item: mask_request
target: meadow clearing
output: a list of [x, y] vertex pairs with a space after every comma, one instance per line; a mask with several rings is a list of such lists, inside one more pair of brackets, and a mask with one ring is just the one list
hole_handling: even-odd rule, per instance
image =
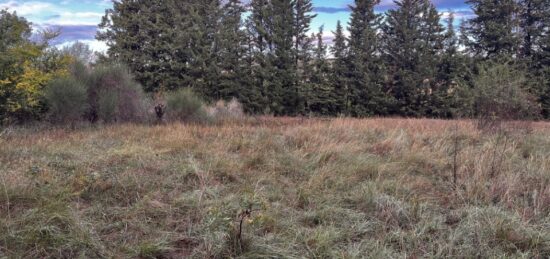
[[527, 129], [520, 127], [503, 134], [481, 132], [472, 121], [451, 121], [420, 119], [332, 119], [257, 118], [243, 122], [208, 125], [186, 125], [177, 123], [153, 126], [127, 124], [69, 129], [42, 127], [6, 128], [0, 131], [0, 258], [232, 258], [418, 258], [422, 257], [497, 258], [550, 258], [550, 123], [534, 123]]

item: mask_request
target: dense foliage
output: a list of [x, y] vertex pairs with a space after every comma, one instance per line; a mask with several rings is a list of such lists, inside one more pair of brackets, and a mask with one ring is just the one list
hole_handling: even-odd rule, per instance
[[11, 122], [19, 122], [39, 118], [44, 112], [46, 108], [43, 98], [43, 88], [54, 78], [66, 74], [68, 65], [71, 61], [70, 57], [54, 50], [48, 49], [48, 42], [51, 38], [56, 36], [54, 32], [43, 31], [38, 40], [31, 41], [32, 31], [30, 23], [15, 14], [0, 9], [0, 123]]
[[[349, 36], [345, 36], [343, 26], [339, 23], [328, 54], [323, 32], [309, 36], [311, 20], [315, 17], [311, 0], [253, 0], [247, 5], [250, 15], [243, 15], [245, 5], [237, 0], [225, 2], [217, 0], [180, 2], [168, 0], [154, 3], [147, 1], [119, 1], [104, 17], [98, 39], [108, 41], [110, 58], [128, 63], [147, 91], [190, 87], [209, 100], [238, 98], [248, 112], [281, 115], [302, 115], [306, 114], [363, 116], [382, 115], [420, 116], [447, 118], [468, 114], [470, 108], [461, 103], [458, 88], [475, 88], [473, 78], [479, 71], [479, 66], [487, 62], [507, 63], [510, 71], [525, 70], [529, 73], [522, 89], [538, 97], [544, 115], [548, 115], [548, 65], [550, 4], [548, 0], [503, 1], [473, 0], [468, 1], [476, 15], [473, 19], [462, 23], [460, 36], [455, 31], [453, 14], [449, 14], [446, 23], [429, 0], [397, 0], [395, 8], [381, 15], [373, 11], [380, 0], [357, 0], [351, 7], [351, 18], [348, 25]], [[158, 16], [159, 11], [167, 11], [169, 15]]]
[[86, 86], [74, 78], [70, 77], [66, 77], [53, 80], [44, 90], [44, 95], [49, 108], [49, 119], [54, 122], [61, 123], [68, 123], [80, 120], [86, 111], [87, 107], [87, 101]]
[[[315, 16], [312, 0], [251, 0], [246, 3], [236, 0], [144, 1], [124, 0], [114, 2], [113, 8], [106, 11], [97, 38], [106, 42], [109, 47], [107, 54], [98, 59], [85, 45], [79, 44], [60, 50], [50, 48], [46, 42], [56, 34], [47, 33], [39, 40], [32, 40], [31, 24], [14, 13], [0, 12], [0, 121], [15, 122], [44, 118], [49, 108], [44, 98], [44, 87], [53, 79], [68, 75], [70, 65], [79, 62], [94, 66], [97, 75], [104, 71], [107, 78], [110, 72], [103, 67], [116, 68], [114, 74], [123, 76], [109, 81], [95, 81], [95, 88], [87, 88], [92, 99], [96, 91], [104, 92], [101, 98], [89, 101], [88, 119], [107, 121], [133, 121], [154, 108], [141, 106], [146, 102], [139, 88], [153, 95], [172, 93], [183, 88], [189, 88], [207, 102], [238, 100], [245, 111], [252, 114], [338, 116], [394, 116], [452, 118], [478, 115], [475, 96], [486, 83], [478, 80], [486, 67], [502, 63], [502, 73], [511, 74], [521, 71], [523, 80], [517, 82], [518, 96], [529, 96], [530, 110], [525, 115], [550, 118], [550, 0], [509, 0], [503, 1], [467, 0], [476, 16], [461, 23], [459, 31], [452, 13], [439, 13], [430, 0], [396, 0], [394, 8], [382, 14], [374, 10], [381, 0], [357, 0], [350, 6], [351, 16], [347, 25], [339, 22], [329, 42], [323, 28], [312, 30], [311, 23]], [[94, 85], [94, 77], [84, 73], [74, 78]], [[123, 73], [115, 64], [126, 64], [130, 70]]]

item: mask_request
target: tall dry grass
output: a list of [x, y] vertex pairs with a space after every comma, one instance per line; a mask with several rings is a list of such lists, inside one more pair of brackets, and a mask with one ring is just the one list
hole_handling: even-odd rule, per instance
[[[283, 258], [444, 257], [513, 257], [546, 258], [550, 255], [550, 127], [548, 123], [534, 123], [529, 132], [511, 131], [504, 146], [498, 135], [480, 132], [473, 121], [457, 121], [402, 119], [320, 119], [261, 117], [215, 125], [192, 125], [170, 124], [151, 127], [126, 124], [76, 130], [19, 128], [3, 131], [0, 138], [0, 257], [87, 257], [202, 258], [239, 257], [248, 258], [271, 257]], [[455, 152], [458, 138], [461, 152]], [[242, 234], [238, 235], [242, 219]], [[452, 178], [456, 169], [456, 183]]]

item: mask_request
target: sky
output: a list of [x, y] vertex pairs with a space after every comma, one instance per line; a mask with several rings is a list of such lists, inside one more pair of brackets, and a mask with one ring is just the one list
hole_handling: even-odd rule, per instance
[[[77, 41], [83, 42], [89, 44], [95, 51], [104, 51], [107, 46], [103, 43], [95, 40], [95, 35], [102, 16], [105, 14], [105, 10], [112, 7], [112, 0], [0, 0], [0, 9], [7, 9], [11, 11], [16, 11], [18, 15], [25, 17], [28, 21], [32, 22], [34, 29], [38, 30], [50, 27], [56, 27], [61, 30], [61, 34], [52, 44], [61, 46], [71, 44]], [[313, 2], [317, 16], [312, 23], [312, 30], [316, 31], [320, 26], [324, 26], [326, 32], [334, 31], [338, 20], [341, 20], [343, 24], [347, 24], [350, 15], [349, 6], [354, 0], [313, 0]], [[450, 11], [454, 11], [457, 21], [472, 17], [471, 11], [463, 0], [432, 0], [438, 9], [444, 16]], [[375, 10], [378, 12], [383, 12], [394, 7], [393, 0], [382, 0]]]

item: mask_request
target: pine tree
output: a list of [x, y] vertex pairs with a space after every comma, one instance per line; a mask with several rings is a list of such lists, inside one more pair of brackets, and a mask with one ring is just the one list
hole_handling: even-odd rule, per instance
[[294, 36], [295, 36], [293, 23], [289, 22], [294, 20], [294, 13], [295, 3], [291, 0], [272, 0], [272, 17], [271, 24], [272, 48], [269, 57], [270, 62], [274, 69], [272, 79], [269, 83], [269, 89], [270, 109], [277, 115], [295, 115], [299, 113], [300, 104], [303, 93], [301, 93], [297, 85], [298, 81], [297, 69], [295, 61]]
[[331, 85], [334, 90], [335, 97], [335, 108], [337, 113], [347, 115], [351, 115], [350, 100], [350, 93], [348, 85], [348, 76], [349, 76], [347, 67], [348, 61], [347, 62], [348, 54], [348, 47], [346, 43], [347, 40], [344, 34], [342, 25], [338, 20], [335, 33], [333, 31], [334, 37], [333, 44], [330, 50], [333, 57], [331, 69]]
[[519, 34], [521, 41], [520, 55], [518, 55], [518, 61], [524, 68], [530, 72], [527, 75], [529, 87], [531, 94], [539, 97], [539, 102], [541, 103], [543, 115], [546, 117], [550, 108], [550, 103], [547, 99], [549, 95], [550, 91], [548, 90], [550, 77], [547, 76], [550, 70], [545, 63], [543, 56], [545, 55], [545, 37], [548, 33], [550, 29], [550, 0], [519, 0], [518, 3]]
[[383, 28], [384, 34], [384, 56], [388, 71], [388, 84], [397, 104], [395, 112], [405, 116], [421, 116], [428, 115], [433, 108], [429, 104], [430, 97], [437, 86], [436, 78], [439, 55], [443, 48], [444, 29], [440, 22], [440, 15], [429, 0], [404, 0], [396, 2], [398, 8], [388, 11], [386, 17], [386, 24]]
[[522, 39], [521, 48], [521, 56], [525, 59], [533, 59], [533, 57], [540, 48], [540, 44], [545, 32], [548, 28], [548, 15], [550, 15], [550, 0], [518, 0], [519, 22], [520, 35]]
[[220, 59], [221, 43], [222, 39], [220, 34], [222, 13], [220, 0], [194, 0], [188, 2], [189, 14], [189, 18], [191, 26], [189, 34], [192, 61], [190, 67], [189, 74], [192, 79], [191, 85], [197, 92], [202, 94], [207, 100], [214, 101], [222, 98], [220, 84], [221, 74]]
[[349, 75], [350, 103], [352, 114], [356, 116], [364, 116], [376, 114], [384, 114], [384, 100], [381, 87], [382, 83], [382, 76], [379, 59], [379, 38], [378, 31], [382, 20], [382, 16], [374, 12], [374, 8], [381, 0], [356, 0], [354, 6], [350, 6], [351, 10], [351, 19], [348, 30], [350, 31], [349, 46], [349, 57], [348, 62]]
[[185, 1], [167, 0], [161, 1], [123, 0], [115, 2], [112, 9], [107, 10], [99, 27], [103, 29], [98, 33], [97, 38], [106, 42], [109, 47], [108, 54], [110, 59], [128, 64], [139, 82], [143, 84], [145, 90], [150, 91], [171, 90], [182, 87], [192, 87], [209, 99], [217, 99], [222, 97], [220, 90], [220, 83], [221, 69], [219, 65], [221, 19], [223, 15], [220, 0], [193, 0]]
[[268, 58], [272, 48], [271, 16], [272, 10], [270, 1], [266, 0], [252, 0], [250, 4], [250, 14], [246, 23], [246, 27], [248, 39], [247, 63], [249, 72], [252, 76], [252, 84], [251, 89], [258, 93], [258, 99], [254, 106], [254, 110], [262, 113], [271, 112], [271, 105], [269, 83], [273, 75], [274, 69]]
[[[263, 109], [260, 103], [260, 90], [254, 82], [254, 60], [255, 58], [254, 39], [248, 30], [252, 27], [247, 24], [243, 24], [242, 17], [245, 11], [245, 7], [240, 0], [230, 0], [223, 6], [219, 35], [219, 49], [218, 58], [220, 70], [219, 81], [219, 89], [220, 99], [228, 100], [235, 98], [242, 104], [245, 111], [251, 113], [259, 113]], [[247, 23], [251, 22], [248, 19]]]
[[307, 101], [306, 94], [311, 91], [312, 85], [310, 82], [312, 67], [311, 68], [312, 59], [311, 55], [312, 51], [312, 44], [314, 37], [308, 37], [311, 22], [316, 16], [316, 14], [312, 14], [313, 6], [311, 0], [294, 0], [294, 26], [293, 30], [294, 36], [295, 65], [297, 69], [297, 79], [296, 86], [298, 89], [300, 99], [296, 108], [296, 112], [303, 115], [306, 111]]
[[247, 112], [256, 114], [263, 113], [266, 107], [265, 104], [266, 103], [262, 96], [263, 92], [263, 85], [260, 81], [262, 75], [257, 71], [261, 69], [257, 64], [258, 57], [261, 56], [263, 61], [263, 55], [260, 54], [256, 47], [256, 38], [253, 31], [254, 25], [253, 27], [251, 19], [246, 19], [244, 28], [245, 32], [245, 47], [242, 59], [242, 76], [241, 80], [243, 83], [244, 92], [239, 100], [243, 103], [243, 107]]
[[541, 105], [542, 114], [546, 119], [550, 118], [550, 7], [548, 4], [545, 9], [546, 11], [545, 18], [544, 22], [545, 26], [544, 30], [545, 32], [541, 38], [539, 44], [540, 48], [536, 55], [536, 58], [539, 69], [538, 70], [539, 75], [542, 75], [538, 79], [539, 85], [537, 90], [538, 90], [539, 101]]
[[329, 116], [329, 115], [333, 116], [339, 114], [336, 105], [335, 91], [329, 80], [331, 70], [326, 56], [328, 48], [324, 42], [323, 35], [324, 33], [322, 25], [315, 36], [318, 41], [314, 50], [313, 73], [311, 77], [312, 91], [309, 95], [307, 95], [309, 105], [308, 110], [314, 114]]
[[220, 38], [219, 64], [221, 71], [219, 86], [220, 90], [220, 98], [227, 100], [232, 98], [236, 98], [242, 102], [246, 107], [251, 95], [247, 92], [249, 89], [246, 85], [248, 81], [244, 80], [247, 76], [244, 71], [245, 65], [244, 60], [246, 49], [246, 35], [242, 28], [242, 16], [245, 10], [240, 0], [229, 0], [224, 6], [221, 21], [221, 27], [219, 32]]
[[109, 48], [107, 52], [109, 59], [126, 63], [132, 70], [138, 81], [149, 91], [156, 91], [160, 88], [174, 89], [186, 84], [191, 81], [184, 76], [188, 72], [185, 64], [189, 61], [189, 57], [177, 52], [175, 39], [177, 35], [186, 35], [187, 26], [179, 26], [183, 22], [179, 19], [184, 16], [182, 8], [184, 6], [172, 0], [158, 2], [141, 0], [135, 1], [124, 0], [115, 2], [112, 9], [107, 10], [99, 26], [100, 30], [96, 36], [98, 40], [105, 41]]
[[467, 56], [463, 55], [460, 50], [460, 40], [455, 31], [454, 24], [455, 18], [453, 13], [449, 13], [446, 22], [447, 26], [444, 38], [440, 64], [438, 65], [437, 84], [432, 94], [430, 107], [432, 107], [428, 113], [432, 116], [437, 117], [450, 118], [454, 116], [461, 116], [460, 112], [458, 112], [457, 107], [459, 104], [455, 97], [457, 89], [459, 83], [466, 83], [468, 71], [466, 64], [467, 60]]
[[468, 0], [467, 3], [471, 5], [476, 17], [468, 21], [467, 26], [466, 34], [469, 39], [466, 46], [478, 57], [486, 59], [497, 58], [511, 58], [518, 52], [520, 40], [518, 36], [515, 32], [518, 22], [517, 18], [518, 6], [515, 0], [502, 0], [498, 1], [492, 0]]

